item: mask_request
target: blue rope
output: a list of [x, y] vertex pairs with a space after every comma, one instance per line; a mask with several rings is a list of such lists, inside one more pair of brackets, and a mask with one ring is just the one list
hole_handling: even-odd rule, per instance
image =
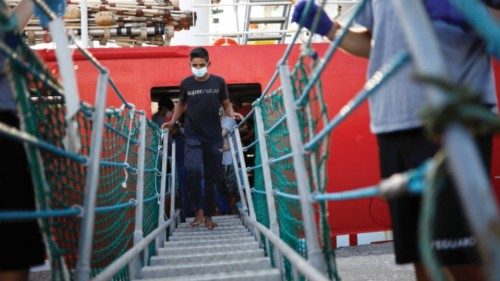
[[269, 161], [270, 164], [274, 164], [278, 162], [286, 160], [293, 157], [293, 153], [289, 153], [287, 154], [277, 158], [271, 159]]
[[262, 164], [261, 164], [251, 167], [247, 167], [247, 169], [246, 167], [247, 171], [251, 171], [259, 168], [262, 168]]
[[[74, 207], [66, 209], [58, 210], [52, 210], [30, 211], [4, 211], [0, 212], [0, 221], [21, 221], [41, 219], [61, 217], [76, 216], [81, 215], [83, 209], [79, 207]], [[96, 213], [104, 213], [114, 211], [131, 207], [137, 204], [135, 200], [130, 200], [129, 202], [108, 206], [96, 207], [95, 209]], [[144, 204], [145, 203], [152, 201], [158, 198], [157, 194], [149, 198], [143, 200]]]
[[299, 195], [291, 194], [286, 193], [278, 190], [274, 190], [273, 193], [275, 195], [279, 197], [281, 197], [287, 199], [299, 201], [300, 200], [300, 196]]
[[267, 136], [269, 134], [280, 125], [286, 120], [286, 115], [283, 115], [275, 124], [266, 131], [265, 132]]
[[266, 195], [266, 192], [264, 191], [253, 188], [251, 188], [251, 192], [254, 193], [264, 195]]
[[246, 151], [250, 148], [255, 145], [259, 142], [258, 137], [256, 140], [247, 146], [242, 148], [244, 152], [245, 151]]
[[[120, 136], [124, 138], [126, 140], [128, 140], [129, 136], [126, 135], [109, 124], [107, 123], [105, 123], [104, 126], [108, 129]], [[130, 142], [134, 144], [138, 144], [138, 141], [134, 139], [130, 138]]]
[[0, 134], [10, 139], [17, 141], [25, 142], [31, 145], [33, 145], [47, 151], [59, 156], [65, 157], [73, 160], [79, 163], [86, 163], [87, 159], [86, 157], [81, 155], [66, 151], [50, 143], [40, 140], [33, 136], [27, 133], [6, 125], [0, 122]]
[[387, 63], [366, 82], [362, 91], [360, 92], [344, 106], [336, 116], [315, 136], [304, 146], [305, 150], [310, 151], [316, 148], [321, 141], [336, 127], [352, 113], [365, 100], [371, 95], [375, 93], [383, 85], [400, 69], [410, 61], [410, 56], [406, 51], [397, 55]]
[[4, 211], [0, 212], [0, 221], [22, 221], [49, 218], [76, 216], [81, 213], [81, 208], [69, 208], [71, 209], [57, 210], [35, 211]]
[[339, 201], [359, 199], [380, 196], [380, 189], [376, 186], [371, 186], [369, 187], [361, 188], [353, 190], [340, 192], [320, 194], [314, 194], [312, 197], [314, 201]]

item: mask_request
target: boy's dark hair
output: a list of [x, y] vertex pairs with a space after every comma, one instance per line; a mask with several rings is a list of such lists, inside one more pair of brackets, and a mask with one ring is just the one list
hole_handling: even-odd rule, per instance
[[164, 108], [170, 111], [174, 109], [174, 104], [171, 99], [170, 99], [166, 97], [161, 97], [158, 103], [158, 108], [160, 109]]
[[209, 54], [207, 50], [205, 48], [201, 47], [197, 47], [192, 50], [190, 54], [190, 60], [192, 60], [194, 58], [201, 58], [206, 60], [207, 63], [209, 60]]

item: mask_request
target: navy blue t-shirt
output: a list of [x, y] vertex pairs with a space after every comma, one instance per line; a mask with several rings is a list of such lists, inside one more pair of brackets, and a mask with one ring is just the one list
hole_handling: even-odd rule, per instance
[[185, 126], [185, 134], [186, 138], [193, 138], [203, 142], [207, 142], [211, 143], [222, 142], [221, 132], [222, 130], [218, 111], [221, 105], [222, 101], [229, 97], [226, 83], [223, 78], [215, 75], [210, 75], [206, 81], [198, 81], [192, 76], [185, 78], [180, 85], [180, 101], [186, 105]]

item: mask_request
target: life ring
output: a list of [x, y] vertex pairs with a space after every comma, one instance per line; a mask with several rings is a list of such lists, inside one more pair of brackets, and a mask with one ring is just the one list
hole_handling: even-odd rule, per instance
[[231, 38], [227, 37], [222, 37], [214, 41], [213, 45], [216, 46], [221, 46], [234, 45], [238, 45], [238, 42], [235, 40]]

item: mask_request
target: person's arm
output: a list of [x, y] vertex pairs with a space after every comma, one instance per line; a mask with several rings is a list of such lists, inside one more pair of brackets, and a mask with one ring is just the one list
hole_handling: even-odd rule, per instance
[[162, 127], [163, 128], [168, 127], [166, 128], [170, 128], [173, 126], [186, 110], [186, 104], [182, 102], [180, 100], [175, 104], [174, 111], [174, 112], [170, 121], [163, 124]]
[[[357, 30], [349, 29], [346, 34], [339, 46], [340, 48], [349, 53], [356, 56], [368, 58], [370, 54], [371, 46], [371, 32], [368, 30]], [[341, 27], [340, 23], [334, 20], [332, 27], [325, 36], [331, 41], [334, 40], [338, 31]]]
[[11, 15], [15, 14], [16, 15], [18, 28], [20, 31], [23, 30], [28, 23], [32, 16], [34, 7], [33, 5], [33, 1], [31, 0], [23, 0], [11, 11]]
[[222, 105], [224, 109], [225, 113], [225, 115], [229, 117], [234, 118], [234, 111], [232, 105], [232, 104], [228, 98], [227, 98], [222, 101]]
[[488, 9], [493, 18], [498, 22], [500, 22], [500, 9], [489, 7], [488, 8]]
[[[357, 30], [349, 29], [340, 45], [340, 48], [347, 52], [357, 56], [368, 58], [370, 53], [371, 45], [371, 32], [367, 30]], [[313, 19], [319, 10], [320, 16], [317, 28], [314, 32], [320, 35], [326, 36], [329, 40], [334, 41], [337, 32], [341, 27], [340, 23], [336, 21], [332, 21], [324, 11], [314, 3], [310, 5], [308, 14], [305, 17], [305, 21], [303, 25], [306, 29], [311, 29]], [[292, 17], [292, 22], [299, 22], [305, 10], [307, 3], [306, 1], [300, 1], [295, 7]]]
[[224, 138], [229, 134], [229, 130], [225, 128], [222, 128], [222, 138]]

